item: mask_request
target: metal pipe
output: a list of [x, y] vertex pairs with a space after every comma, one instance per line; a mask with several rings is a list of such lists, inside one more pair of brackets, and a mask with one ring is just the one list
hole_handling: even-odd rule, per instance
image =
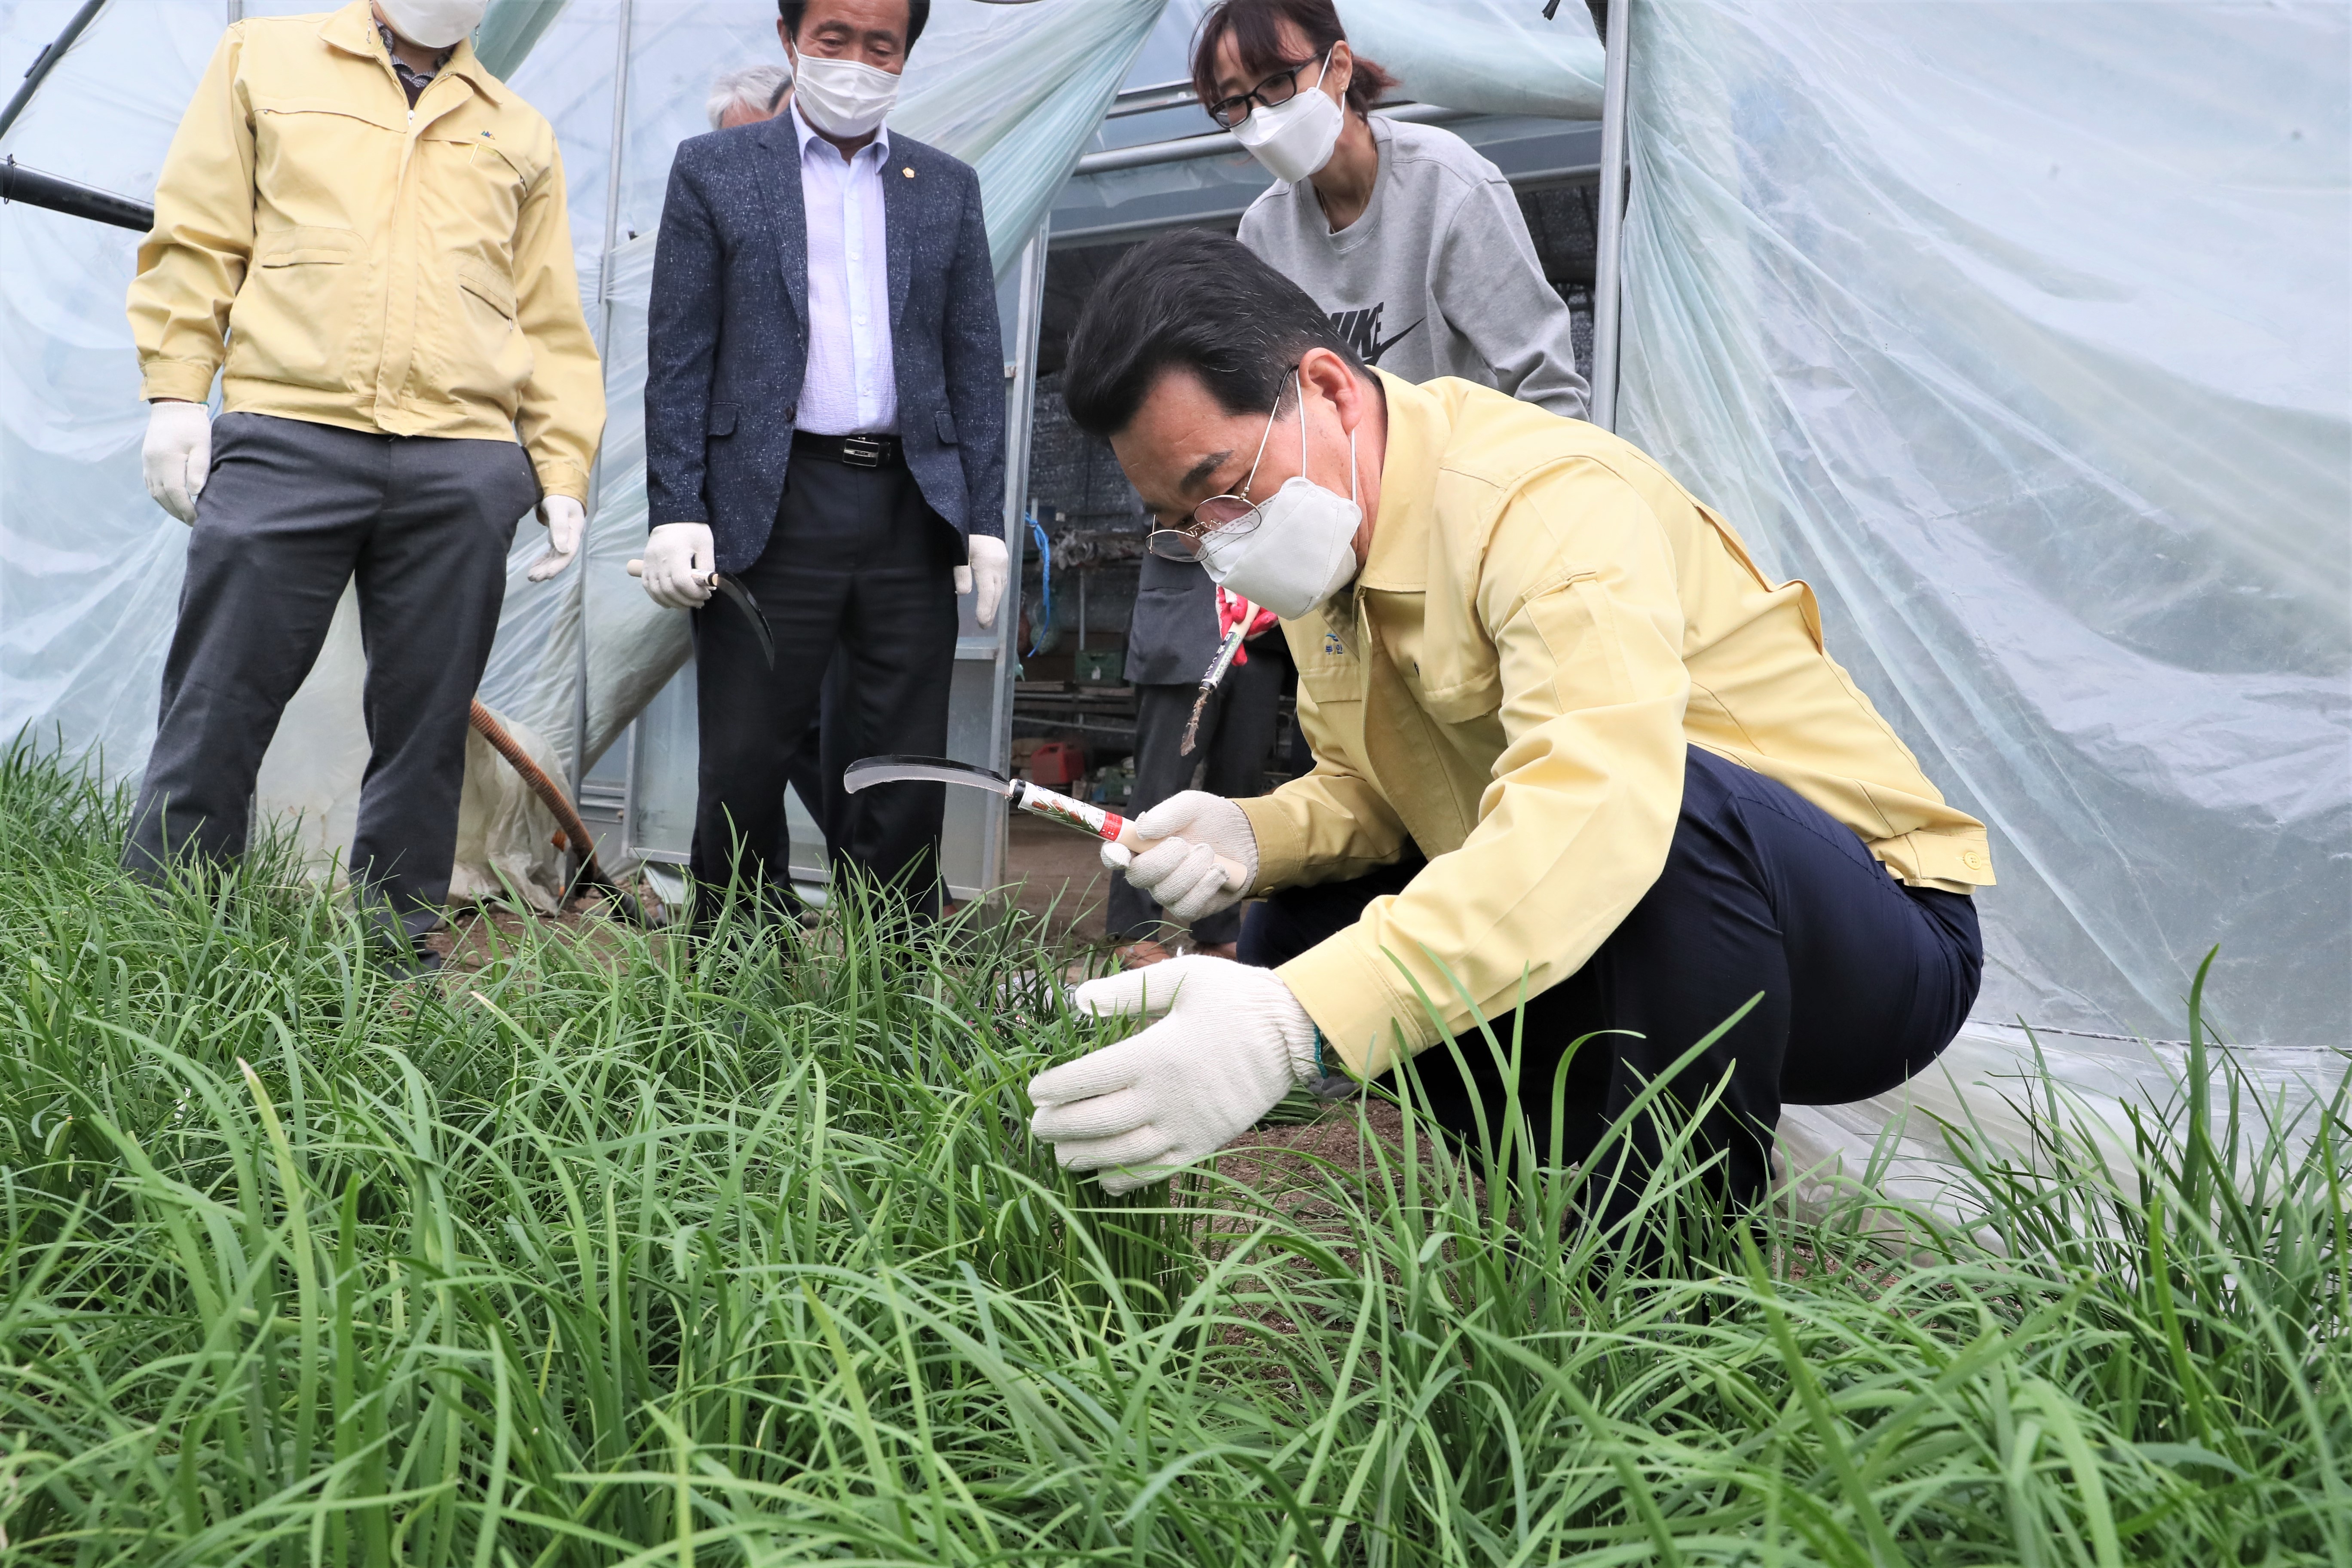
[[[612, 258], [617, 241], [626, 115], [634, 0], [621, 0], [618, 16], [612, 131], [610, 141], [604, 246], [598, 263], [597, 295], [600, 311], [599, 352], [609, 353], [614, 309], [609, 281]], [[573, 709], [574, 742], [570, 758], [572, 793], [578, 795], [589, 765], [587, 754], [589, 715], [589, 629], [587, 584], [591, 557], [589, 540], [602, 497], [604, 456], [601, 447], [591, 479], [587, 524], [583, 530], [573, 590], [580, 622]]]
[[85, 0], [54, 41], [45, 47], [26, 71], [22, 84], [0, 113], [0, 135], [5, 135], [29, 103], [46, 78], [101, 9], [106, 0]]
[[[1072, 174], [1081, 175], [1204, 158], [1240, 154], [1244, 151], [1229, 132], [1220, 131], [1192, 136], [1145, 143], [1087, 154], [1078, 160]], [[1475, 117], [1474, 112], [1433, 104], [1411, 103], [1372, 111], [1401, 121], [1422, 123], [1444, 123]]]
[[17, 165], [12, 153], [0, 166], [0, 203], [16, 202], [144, 233], [153, 227], [153, 207], [114, 194]]
[[1593, 296], [1593, 363], [1591, 417], [1594, 425], [1615, 430], [1620, 365], [1622, 221], [1628, 184], [1626, 120], [1631, 0], [1608, 0], [1600, 192]]
[[1198, 102], [1192, 81], [1185, 79], [1121, 90], [1117, 96], [1105, 119], [1118, 119], [1179, 107]]
[[604, 891], [621, 917], [639, 926], [649, 924], [636, 900], [604, 872], [596, 854], [593, 837], [562, 791], [541, 769], [486, 706], [477, 700], [470, 705], [469, 726], [500, 754], [549, 810], [560, 827], [558, 845], [574, 856], [576, 870], [563, 884], [558, 905], [587, 888]]

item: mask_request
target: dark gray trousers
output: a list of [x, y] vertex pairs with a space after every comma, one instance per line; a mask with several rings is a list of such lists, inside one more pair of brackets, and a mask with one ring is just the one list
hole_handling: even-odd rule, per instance
[[[1130, 814], [1135, 816], [1191, 787], [1198, 771], [1202, 790], [1232, 798], [1249, 798], [1266, 790], [1265, 769], [1278, 730], [1278, 703], [1286, 668], [1280, 654], [1278, 630], [1251, 644], [1249, 663], [1233, 666], [1203, 712], [1192, 755], [1181, 755], [1180, 748], [1199, 689], [1196, 685], [1147, 684], [1139, 686], [1135, 761], [1137, 784]], [[1108, 898], [1107, 926], [1112, 941], [1125, 942], [1163, 935], [1164, 914], [1154, 900], [1115, 871]], [[1189, 931], [1195, 944], [1215, 945], [1238, 940], [1243, 910], [1237, 905], [1194, 921]]]
[[211, 468], [192, 531], [179, 615], [163, 676], [159, 725], [122, 860], [132, 874], [159, 882], [180, 857], [224, 860], [244, 853], [257, 773], [287, 704], [317, 658], [345, 584], [356, 579], [367, 663], [363, 704], [371, 747], [348, 869], [369, 903], [414, 940], [440, 921], [452, 867], [470, 704], [490, 649], [503, 598], [506, 558], [519, 519], [539, 500], [539, 483], [520, 447], [502, 441], [390, 437], [259, 415], [226, 414], [214, 426]]

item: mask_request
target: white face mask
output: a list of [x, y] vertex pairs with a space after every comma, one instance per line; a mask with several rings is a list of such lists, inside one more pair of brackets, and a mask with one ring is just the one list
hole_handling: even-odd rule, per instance
[[[1355, 432], [1349, 432], [1350, 498], [1344, 500], [1301, 474], [1286, 481], [1260, 508], [1253, 528], [1213, 531], [1202, 542], [1201, 562], [1213, 582], [1287, 620], [1298, 619], [1346, 585], [1358, 573], [1353, 543], [1363, 519], [1357, 497]], [[1302, 469], [1307, 462], [1303, 386], [1299, 389], [1298, 415]], [[1262, 437], [1260, 451], [1243, 489], [1246, 492], [1263, 458], [1266, 437]], [[1269, 414], [1267, 437], [1277, 415]]]
[[480, 25], [488, 0], [377, 0], [384, 17], [397, 36], [414, 44], [434, 49], [450, 48], [467, 37]]
[[856, 61], [795, 54], [793, 99], [812, 128], [830, 135], [853, 139], [877, 130], [894, 106], [901, 79], [897, 75]]
[[1291, 100], [1273, 108], [1256, 106], [1231, 132], [1276, 179], [1295, 184], [1308, 178], [1328, 163], [1346, 121], [1339, 103], [1321, 90], [1322, 79], [1329, 65], [1328, 53], [1314, 89], [1298, 91]]

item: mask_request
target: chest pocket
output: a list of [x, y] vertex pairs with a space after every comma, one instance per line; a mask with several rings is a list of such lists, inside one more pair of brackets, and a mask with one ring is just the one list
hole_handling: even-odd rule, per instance
[[[1500, 677], [1493, 647], [1482, 637], [1473, 642], [1430, 626], [1426, 595], [1386, 590], [1372, 602], [1373, 618], [1380, 630], [1385, 653], [1414, 705], [1441, 725], [1461, 725], [1496, 711], [1500, 705]], [[1433, 657], [1432, 642], [1443, 643]]]
[[1336, 703], [1361, 703], [1364, 697], [1364, 673], [1362, 664], [1349, 653], [1336, 633], [1316, 626], [1310, 646], [1301, 647], [1308, 638], [1292, 639], [1300, 688], [1322, 709]]
[[373, 192], [395, 177], [403, 138], [400, 132], [332, 99], [257, 99], [253, 119], [257, 225], [262, 229], [317, 226], [357, 230], [367, 221], [369, 202], [355, 211], [349, 199], [353, 192]]

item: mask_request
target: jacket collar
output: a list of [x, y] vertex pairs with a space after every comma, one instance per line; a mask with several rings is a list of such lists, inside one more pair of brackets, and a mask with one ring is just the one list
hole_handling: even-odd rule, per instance
[[[384, 58], [370, 0], [356, 0], [327, 16], [320, 30], [320, 37], [329, 47], [360, 58], [373, 59]], [[503, 104], [506, 89], [503, 83], [480, 62], [468, 37], [460, 41], [436, 76], [453, 74], [462, 77], [494, 108]]]
[[780, 115], [757, 123], [750, 132], [755, 142], [772, 162], [773, 174], [757, 182], [778, 249], [778, 261], [796, 321], [805, 343], [808, 322], [805, 213], [799, 161], [799, 149], [791, 118]]
[[1423, 387], [1375, 369], [1386, 403], [1387, 432], [1381, 478], [1381, 497], [1367, 561], [1360, 578], [1361, 587], [1382, 591], [1422, 592], [1428, 587], [1436, 482], [1452, 428], [1446, 404]]

